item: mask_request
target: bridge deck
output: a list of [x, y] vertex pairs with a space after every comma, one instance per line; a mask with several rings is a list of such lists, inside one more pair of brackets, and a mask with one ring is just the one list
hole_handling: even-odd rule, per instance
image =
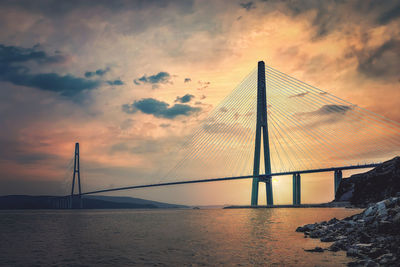
[[304, 170], [296, 171], [282, 172], [272, 173], [268, 175], [266, 174], [255, 176], [251, 175], [231, 177], [216, 178], [208, 179], [204, 179], [184, 181], [171, 182], [154, 184], [140, 185], [131, 186], [115, 188], [106, 189], [87, 192], [82, 193], [81, 195], [85, 195], [116, 191], [144, 188], [164, 186], [186, 184], [200, 183], [222, 181], [235, 180], [255, 178], [259, 178], [262, 180], [266, 178], [264, 177], [291, 175], [298, 173], [301, 174], [310, 173], [327, 172], [339, 170], [363, 169], [367, 168], [371, 168], [375, 167], [379, 165], [379, 163], [375, 163], [373, 164], [355, 165], [351, 166], [335, 167], [318, 169]]

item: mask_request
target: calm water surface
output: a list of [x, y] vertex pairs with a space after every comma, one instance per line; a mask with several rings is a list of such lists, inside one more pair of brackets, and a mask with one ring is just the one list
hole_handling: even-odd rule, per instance
[[0, 211], [0, 265], [5, 266], [24, 266], [41, 265], [74, 266], [79, 265], [102, 266], [263, 266], [341, 266], [350, 261], [343, 252], [308, 253], [303, 251], [318, 246], [327, 247], [330, 243], [322, 243], [314, 239], [304, 238], [302, 233], [296, 233], [295, 229], [300, 225], [333, 218], [342, 218], [360, 212], [356, 210], [333, 208], [305, 208], [303, 209], [237, 209], [223, 210], [219, 209], [201, 210], [112, 210], [4, 211]]

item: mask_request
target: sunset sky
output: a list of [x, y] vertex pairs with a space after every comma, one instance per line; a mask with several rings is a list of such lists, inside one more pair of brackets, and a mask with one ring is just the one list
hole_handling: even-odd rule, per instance
[[[159, 182], [156, 174], [165, 173], [176, 164], [177, 156], [173, 151], [180, 146], [218, 104], [263, 60], [270, 66], [357, 105], [400, 123], [400, 5], [398, 1], [300, 1], [168, 1], [154, 0], [132, 1], [4, 1], [0, 5], [0, 195], [18, 194], [67, 195], [72, 177], [71, 163], [75, 141], [80, 143], [83, 191], [139, 184]], [[201, 205], [220, 204], [248, 204], [250, 200], [251, 180], [119, 192], [111, 195], [125, 195], [175, 203]], [[333, 181], [313, 174], [303, 188], [303, 202], [318, 202], [331, 200], [333, 196]], [[291, 202], [290, 176], [275, 184], [277, 204]]]

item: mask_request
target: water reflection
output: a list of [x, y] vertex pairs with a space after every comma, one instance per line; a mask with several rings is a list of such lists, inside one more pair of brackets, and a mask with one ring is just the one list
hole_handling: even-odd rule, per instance
[[307, 209], [248, 209], [226, 210], [139, 210], [83, 211], [10, 211], [0, 213], [0, 252], [0, 265], [123, 265], [127, 266], [158, 265], [180, 266], [185, 265], [266, 266], [283, 266], [337, 266], [349, 262], [343, 252], [305, 253], [304, 248], [328, 245], [312, 239], [304, 238], [302, 234], [295, 232], [296, 227], [303, 224], [329, 219], [333, 217], [342, 218], [358, 212], [354, 210], [344, 209], [325, 209], [309, 208]]

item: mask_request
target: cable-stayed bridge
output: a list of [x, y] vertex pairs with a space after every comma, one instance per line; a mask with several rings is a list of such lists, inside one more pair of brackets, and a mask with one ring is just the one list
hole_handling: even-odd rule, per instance
[[[267, 205], [274, 205], [273, 183], [272, 178], [291, 174], [293, 190], [293, 205], [301, 205], [301, 178], [303, 174], [322, 172], [332, 172], [335, 193], [342, 178], [342, 171], [375, 167], [380, 162], [400, 154], [400, 124], [375, 113], [369, 111], [292, 77], [264, 64], [261, 60], [257, 67], [217, 106], [208, 115], [197, 129], [178, 150], [165, 160], [178, 162], [169, 171], [159, 170], [158, 182], [104, 189], [87, 192], [81, 192], [80, 179], [79, 144], [75, 145], [74, 174], [72, 185], [71, 197], [107, 192], [151, 187], [245, 179], [252, 179], [251, 205], [258, 205], [259, 183], [265, 183]], [[78, 183], [78, 193], [75, 195], [75, 182]]]

